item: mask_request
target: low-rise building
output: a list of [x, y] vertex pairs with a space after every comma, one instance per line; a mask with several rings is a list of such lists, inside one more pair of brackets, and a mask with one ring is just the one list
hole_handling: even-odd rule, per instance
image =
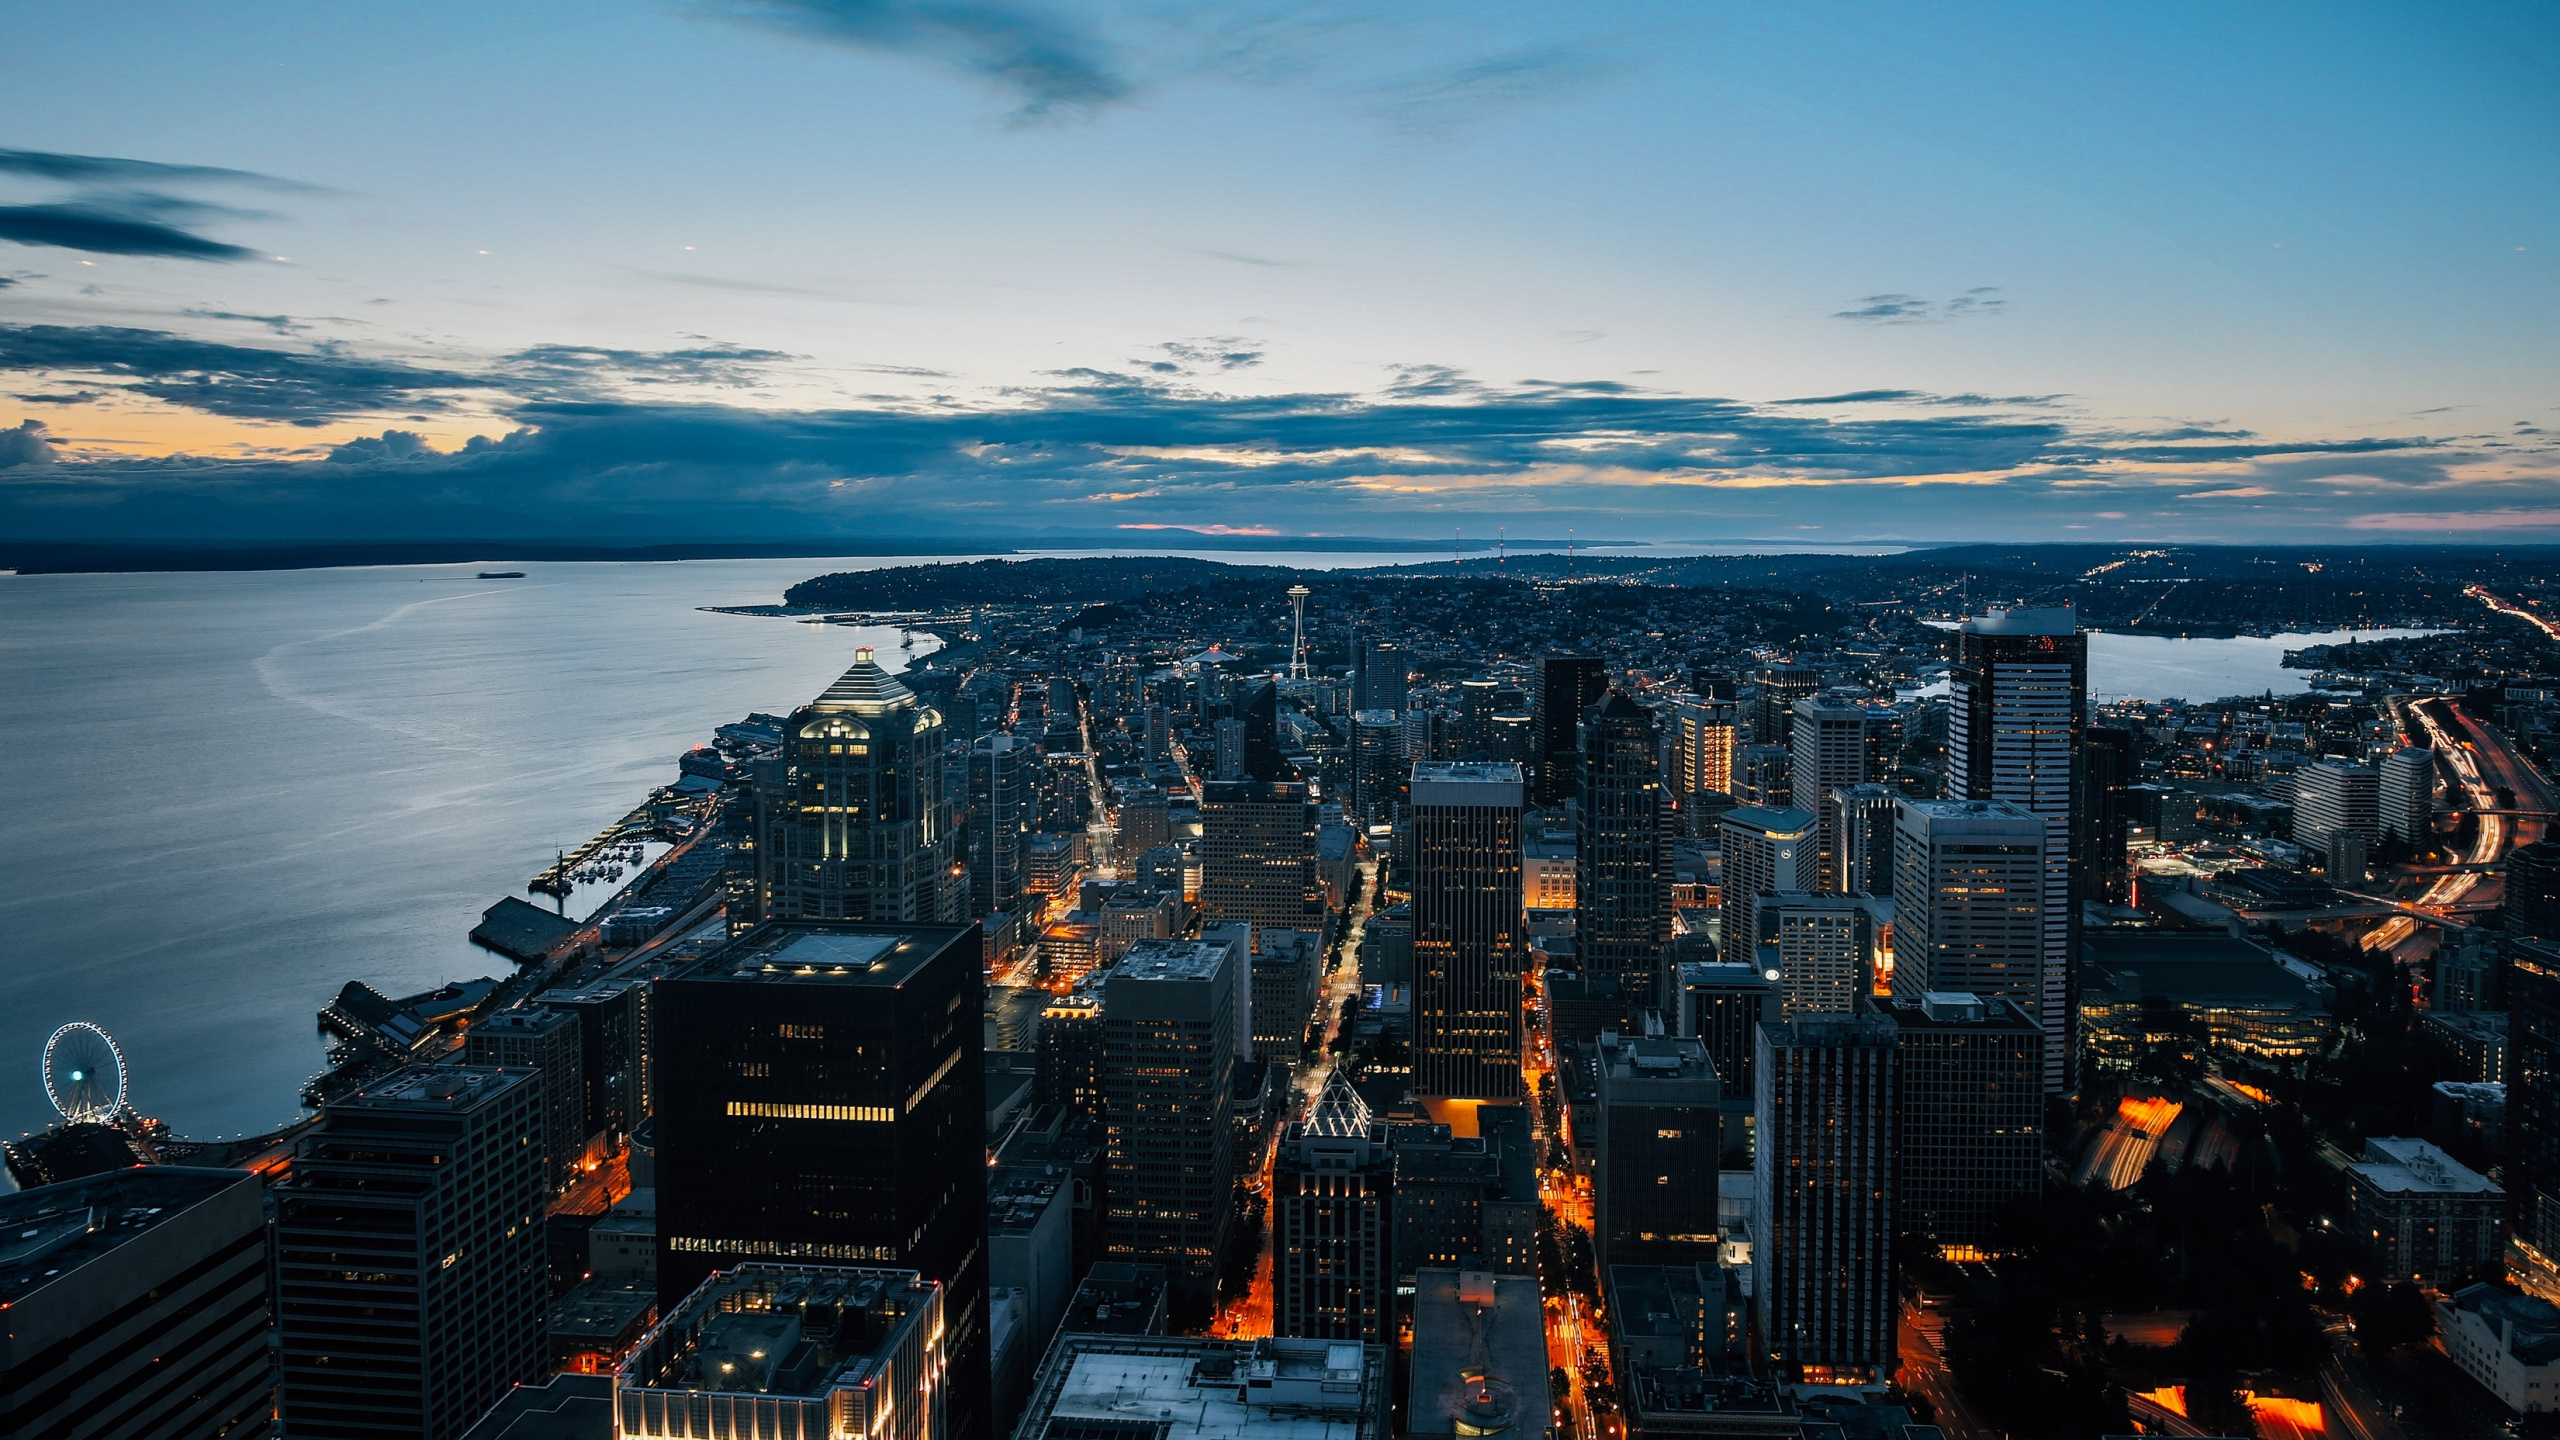
[[1286, 1338], [1246, 1341], [1082, 1333], [1064, 1330], [1042, 1363], [1029, 1404], [1014, 1434], [1017, 1440], [1315, 1440], [1387, 1440], [1391, 1350], [1355, 1342]]
[[1404, 1434], [1413, 1438], [1502, 1436], [1504, 1440], [1545, 1440], [1553, 1428], [1541, 1290], [1536, 1277], [1497, 1275], [1486, 1271], [1425, 1269], [1417, 1272], [1411, 1312], [1411, 1365]]
[[2422, 1139], [2376, 1137], [2368, 1140], [2363, 1161], [2346, 1167], [2350, 1214], [2357, 1236], [2374, 1249], [2384, 1272], [2392, 1281], [2410, 1280], [2439, 1290], [2497, 1270], [2503, 1243], [2502, 1226], [2507, 1196], [2498, 1185], [2455, 1161], [2445, 1151]]
[[2560, 1309], [2546, 1300], [2476, 1283], [2437, 1303], [2439, 1348], [2459, 1367], [2515, 1411], [2542, 1414], [2560, 1408]]
[[2212, 1050], [2266, 1059], [2293, 1060], [2316, 1054], [2330, 1035], [2329, 987], [2303, 972], [2308, 968], [2236, 935], [2136, 930], [2085, 931], [2082, 942], [2081, 1016], [2090, 1059], [2100, 1069], [2129, 1070], [2143, 1057], [2150, 1031], [2145, 1016], [2174, 1008], [2202, 1026]]

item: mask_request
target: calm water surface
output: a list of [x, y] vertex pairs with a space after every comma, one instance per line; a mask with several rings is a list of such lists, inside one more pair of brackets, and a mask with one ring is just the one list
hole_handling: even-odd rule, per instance
[[[313, 1015], [349, 979], [397, 995], [506, 968], [464, 938], [482, 909], [522, 887], [560, 848], [592, 835], [675, 775], [675, 756], [748, 710], [786, 711], [821, 690], [866, 642], [897, 663], [896, 635], [702, 613], [700, 605], [767, 603], [811, 573], [912, 562], [887, 558], [524, 566], [526, 580], [479, 581], [472, 565], [284, 572], [0, 577], [0, 791], [10, 809], [0, 858], [0, 1135], [49, 1123], [37, 1064], [44, 1036], [74, 1018], [101, 1023], [126, 1047], [137, 1107], [198, 1138], [259, 1131], [293, 1119], [299, 1087], [322, 1063]], [[2095, 636], [2091, 687], [2102, 694], [2211, 696], [2303, 688], [2304, 675], [2279, 669], [2281, 651], [2339, 635], [2220, 641]], [[1203, 558], [1324, 568], [1399, 562], [1405, 555], [1205, 552]]]

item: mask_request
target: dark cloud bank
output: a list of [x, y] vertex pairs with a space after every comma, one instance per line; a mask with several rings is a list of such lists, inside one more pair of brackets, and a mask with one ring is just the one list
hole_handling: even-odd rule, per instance
[[820, 411], [650, 400], [649, 385], [747, 385], [787, 355], [715, 345], [654, 353], [548, 345], [461, 369], [368, 358], [337, 348], [267, 349], [117, 327], [0, 326], [0, 369], [231, 417], [311, 426], [356, 417], [494, 412], [511, 431], [440, 451], [398, 422], [368, 439], [265, 458], [72, 459], [38, 428], [0, 429], [0, 534], [19, 539], [542, 537], [732, 538], [1176, 525], [1269, 525], [1285, 532], [1429, 535], [1543, 521], [1681, 539], [2062, 539], [2095, 518], [2103, 535], [2246, 539], [2333, 533], [2377, 512], [2548, 506], [2549, 479], [2454, 483], [2453, 466], [2531, 440], [2278, 442], [2221, 426], [2112, 431], [2072, 417], [2049, 397], [1942, 396], [1882, 389], [1762, 405], [1649, 392], [1610, 382], [1528, 381], [1496, 388], [1442, 367], [1408, 366], [1376, 394], [1225, 395], [1203, 387], [1251, 361], [1236, 343], [1174, 345], [1126, 372], [1081, 369], [983, 405], [890, 401]]

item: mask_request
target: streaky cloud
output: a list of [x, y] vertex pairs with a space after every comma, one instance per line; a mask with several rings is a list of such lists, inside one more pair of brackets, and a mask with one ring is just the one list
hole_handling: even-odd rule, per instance
[[0, 239], [30, 246], [41, 246], [108, 254], [230, 261], [252, 258], [256, 251], [188, 232], [168, 223], [114, 206], [95, 203], [70, 203], [0, 206]]
[[100, 183], [128, 184], [141, 181], [222, 183], [291, 191], [314, 191], [321, 187], [261, 173], [211, 166], [155, 162], [122, 158], [0, 148], [0, 174], [15, 174], [84, 185]]
[[1086, 117], [1130, 99], [1136, 86], [1112, 61], [1102, 40], [1059, 17], [1009, 0], [706, 0], [705, 11], [770, 30], [855, 49], [925, 59], [988, 86], [1011, 100], [1016, 122], [1029, 123]]

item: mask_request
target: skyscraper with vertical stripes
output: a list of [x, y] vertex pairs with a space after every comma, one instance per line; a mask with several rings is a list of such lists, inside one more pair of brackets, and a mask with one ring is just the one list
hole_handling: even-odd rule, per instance
[[2045, 1036], [2044, 1082], [2048, 1093], [2068, 1089], [2076, 1028], [2076, 991], [2073, 975], [2078, 900], [2089, 891], [2083, 863], [2083, 739], [2086, 726], [2087, 644], [2070, 607], [1998, 609], [1965, 620], [1956, 634], [1948, 715], [1948, 800], [2006, 800], [2042, 818], [2046, 824], [2043, 965], [2034, 1014]]

